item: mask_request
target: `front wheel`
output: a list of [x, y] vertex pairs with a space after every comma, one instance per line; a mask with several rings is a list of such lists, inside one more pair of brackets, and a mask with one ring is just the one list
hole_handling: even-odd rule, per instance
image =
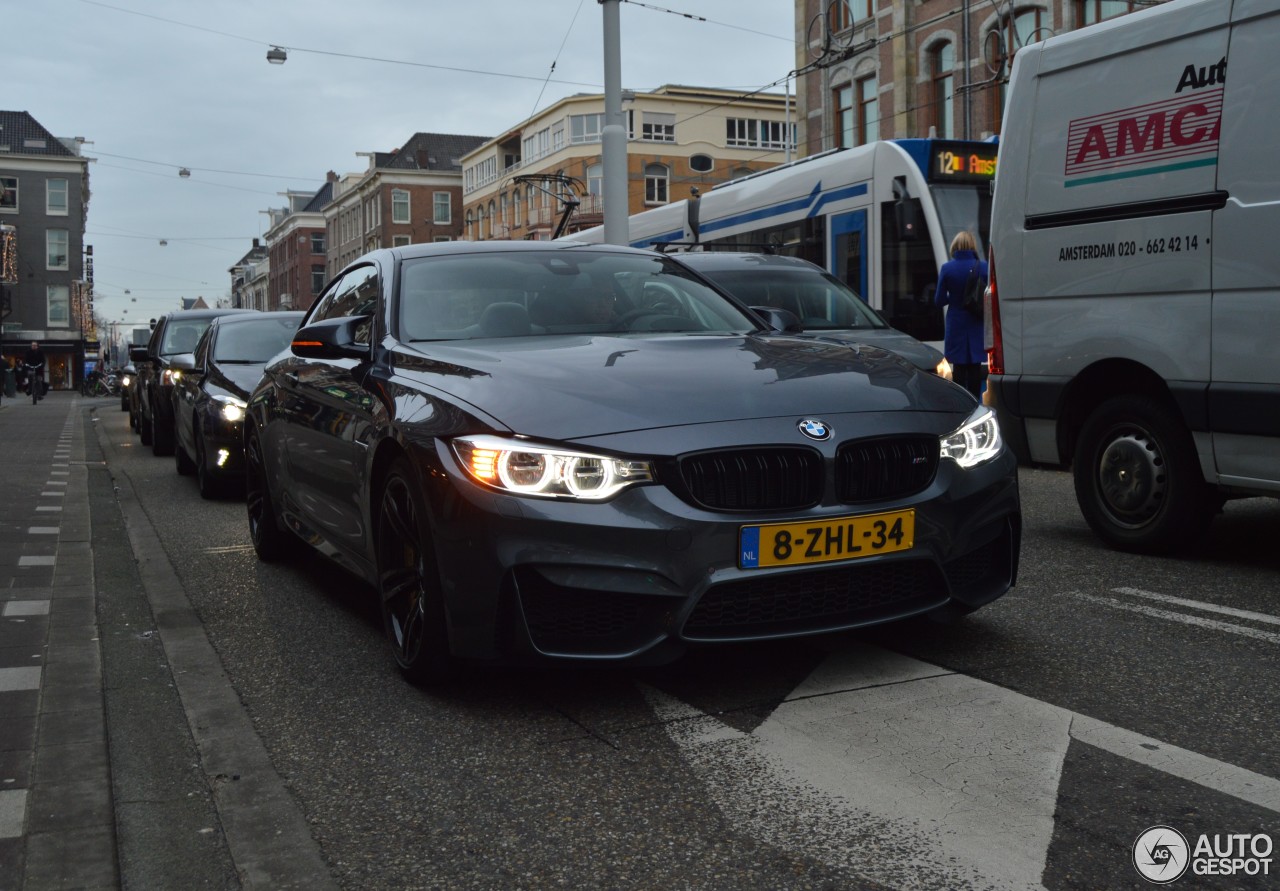
[[1167, 553], [1189, 546], [1202, 534], [1213, 514], [1210, 492], [1203, 479], [1192, 438], [1173, 407], [1145, 396], [1127, 395], [1106, 400], [1089, 417], [1079, 433], [1073, 471], [1077, 499], [1087, 523], [1102, 540], [1116, 549], [1146, 553]]
[[443, 600], [423, 495], [407, 461], [401, 457], [392, 465], [381, 493], [377, 516], [377, 568], [378, 588], [385, 633], [396, 664], [407, 679], [421, 685], [439, 684], [456, 676], [457, 666], [449, 648]]
[[289, 555], [297, 538], [292, 533], [279, 525], [268, 482], [265, 456], [258, 433], [255, 429], [250, 433], [246, 442], [246, 503], [251, 541], [260, 560], [267, 562], [279, 561]]

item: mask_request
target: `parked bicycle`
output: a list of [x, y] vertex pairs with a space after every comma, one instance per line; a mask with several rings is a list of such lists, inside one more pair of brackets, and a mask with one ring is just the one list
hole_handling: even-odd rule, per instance
[[89, 397], [110, 397], [119, 395], [118, 388], [111, 386], [111, 379], [95, 371], [87, 376], [81, 384], [80, 391], [82, 396]]

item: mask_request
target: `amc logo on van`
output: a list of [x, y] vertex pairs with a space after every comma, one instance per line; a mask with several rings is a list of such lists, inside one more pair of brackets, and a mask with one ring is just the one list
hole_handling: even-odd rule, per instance
[[1216, 164], [1221, 122], [1223, 88], [1220, 88], [1074, 120], [1069, 123], [1065, 163], [1066, 187], [1167, 172]]

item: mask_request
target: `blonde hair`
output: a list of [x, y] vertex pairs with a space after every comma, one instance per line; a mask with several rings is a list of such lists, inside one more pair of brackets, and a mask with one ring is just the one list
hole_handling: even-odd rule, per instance
[[973, 235], [968, 230], [961, 230], [952, 240], [950, 246], [950, 252], [953, 256], [957, 251], [964, 250], [977, 251], [977, 246]]

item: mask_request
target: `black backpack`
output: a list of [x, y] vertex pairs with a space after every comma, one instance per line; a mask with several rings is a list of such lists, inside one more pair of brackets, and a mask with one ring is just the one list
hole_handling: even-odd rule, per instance
[[964, 293], [961, 303], [962, 307], [978, 320], [983, 320], [984, 306], [983, 295], [985, 284], [983, 277], [979, 275], [977, 262], [971, 268], [967, 279]]

